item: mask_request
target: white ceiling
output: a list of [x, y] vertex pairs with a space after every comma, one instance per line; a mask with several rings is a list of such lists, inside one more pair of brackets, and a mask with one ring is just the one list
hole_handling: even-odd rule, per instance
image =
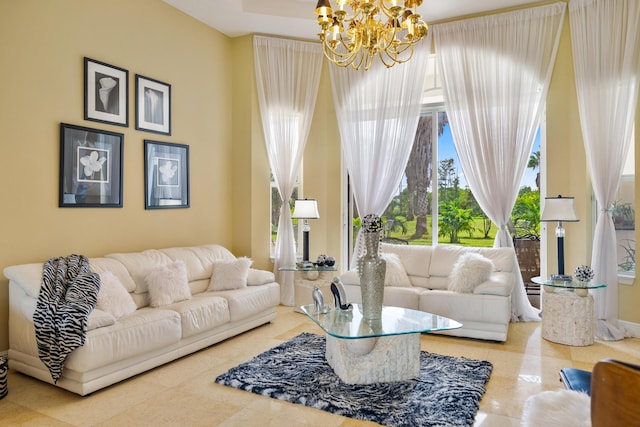
[[[235, 37], [255, 33], [316, 40], [319, 28], [316, 22], [315, 7], [318, 0], [162, 0], [230, 37]], [[425, 0], [419, 8], [419, 12], [427, 23], [431, 23], [462, 16], [529, 4], [543, 3], [539, 0]], [[331, 4], [336, 5], [335, 0]]]

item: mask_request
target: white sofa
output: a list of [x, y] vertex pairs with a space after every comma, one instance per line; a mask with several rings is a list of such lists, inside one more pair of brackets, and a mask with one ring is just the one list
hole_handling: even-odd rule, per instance
[[[131, 253], [110, 254], [102, 258], [89, 258], [91, 271], [116, 277], [135, 302], [131, 309], [136, 311], [117, 319], [108, 312], [96, 308], [89, 314], [86, 343], [69, 354], [57, 385], [80, 395], [85, 395], [268, 322], [275, 318], [281, 289], [272, 272], [250, 269], [244, 280], [246, 284], [236, 290], [208, 291], [210, 281], [220, 263], [239, 260], [230, 252], [220, 245], [172, 248]], [[50, 372], [39, 359], [33, 319], [42, 279], [43, 263], [8, 266], [3, 272], [9, 280], [10, 293], [9, 308], [9, 364], [12, 369], [53, 384]], [[182, 261], [186, 266], [190, 299], [151, 308], [145, 273], [159, 266], [175, 265], [175, 261]]]
[[[382, 257], [387, 257], [387, 272], [383, 304], [419, 310], [447, 317], [463, 323], [463, 328], [438, 333], [464, 337], [506, 342], [509, 323], [512, 317], [511, 296], [515, 281], [514, 267], [516, 261], [514, 249], [508, 248], [482, 248], [447, 245], [427, 246], [386, 244], [381, 242], [380, 249]], [[448, 290], [452, 284], [451, 273], [459, 257], [466, 252], [477, 252], [493, 263], [488, 279], [479, 283], [470, 293]], [[358, 270], [351, 270], [340, 275], [349, 301], [361, 303]], [[397, 286], [402, 280], [398, 275], [405, 275], [408, 280], [405, 286]], [[390, 284], [390, 276], [396, 281]]]

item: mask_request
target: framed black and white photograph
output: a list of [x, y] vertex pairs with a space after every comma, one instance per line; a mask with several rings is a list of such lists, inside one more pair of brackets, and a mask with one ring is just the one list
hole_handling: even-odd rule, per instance
[[60, 150], [59, 207], [123, 207], [123, 148], [124, 138], [123, 134], [62, 123], [60, 129]]
[[128, 127], [128, 71], [124, 69], [84, 57], [84, 119], [88, 120]]
[[140, 75], [136, 75], [136, 129], [160, 134], [171, 135], [171, 85], [146, 77]]
[[181, 144], [144, 140], [145, 172], [145, 209], [182, 208], [190, 207], [189, 194], [189, 146]]

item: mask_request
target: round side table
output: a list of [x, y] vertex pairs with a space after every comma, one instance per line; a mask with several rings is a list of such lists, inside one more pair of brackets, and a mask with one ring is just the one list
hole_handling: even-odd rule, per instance
[[337, 265], [329, 267], [317, 267], [301, 268], [296, 266], [279, 268], [280, 271], [294, 271], [294, 311], [302, 313], [301, 306], [311, 304], [313, 304], [312, 293], [314, 288], [318, 287], [322, 293], [326, 304], [333, 306], [333, 299], [330, 287], [333, 278], [338, 270]]
[[594, 340], [594, 303], [593, 296], [588, 293], [589, 289], [603, 288], [607, 285], [591, 285], [583, 286], [574, 282], [555, 282], [537, 277], [533, 277], [532, 282], [542, 285], [543, 290], [542, 297], [542, 337], [548, 341], [571, 346], [585, 346], [592, 345]]

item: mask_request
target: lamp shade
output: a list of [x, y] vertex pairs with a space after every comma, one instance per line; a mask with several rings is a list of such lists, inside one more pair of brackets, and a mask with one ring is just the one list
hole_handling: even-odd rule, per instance
[[317, 207], [317, 201], [314, 199], [301, 199], [295, 201], [294, 211], [291, 218], [310, 219], [320, 219], [319, 213]]
[[545, 203], [540, 221], [562, 221], [575, 222], [579, 221], [575, 211], [574, 201], [574, 197], [563, 197], [560, 195], [557, 197], [545, 197]]

